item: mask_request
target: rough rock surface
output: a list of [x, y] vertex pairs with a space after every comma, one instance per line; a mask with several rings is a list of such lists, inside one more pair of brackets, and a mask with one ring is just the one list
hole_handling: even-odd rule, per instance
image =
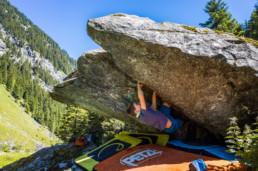
[[82, 169], [77, 166], [74, 162], [74, 159], [96, 148], [96, 145], [92, 144], [85, 147], [74, 147], [70, 144], [66, 144], [68, 145], [58, 145], [46, 148], [43, 149], [35, 153], [28, 157], [24, 158], [21, 159], [13, 163], [2, 168], [3, 171], [10, 171], [17, 170], [15, 171], [40, 170], [65, 170], [82, 171]]
[[0, 56], [4, 54], [6, 50], [6, 46], [2, 39], [0, 37]]
[[[138, 122], [132, 117], [128, 115], [125, 111], [128, 105], [132, 100], [136, 99], [135, 92], [135, 86], [136, 82], [129, 77], [124, 74], [110, 61], [111, 55], [102, 49], [90, 51], [82, 55], [82, 56], [78, 61], [78, 68], [80, 68], [81, 74], [77, 71], [69, 75], [62, 84], [55, 86], [54, 92], [49, 94], [54, 98], [59, 101], [69, 104], [73, 104], [84, 108], [101, 115], [108, 117], [112, 117], [136, 126], [139, 130], [145, 130], [151, 132], [156, 132], [156, 130], [151, 127], [142, 124]], [[82, 77], [82, 72], [86, 76]]]
[[229, 118], [233, 116], [238, 117], [240, 122], [247, 123], [257, 115], [258, 93], [258, 48], [251, 44], [240, 39], [233, 35], [226, 33], [221, 33], [205, 28], [195, 28], [167, 22], [157, 23], [147, 18], [123, 14], [114, 14], [109, 16], [88, 20], [87, 31], [90, 37], [101, 46], [105, 50], [98, 50], [89, 52], [83, 55], [78, 61], [78, 69], [81, 74], [79, 77], [72, 74], [68, 78], [74, 78], [55, 87], [52, 97], [59, 101], [75, 104], [88, 109], [98, 109], [98, 113], [102, 113], [108, 115], [135, 125], [139, 123], [137, 120], [131, 120], [124, 114], [126, 107], [132, 99], [135, 99], [136, 81], [142, 82], [148, 87], [156, 91], [159, 96], [173, 105], [173, 109], [181, 114], [181, 119], [190, 120], [200, 127], [204, 128], [217, 135], [224, 135], [225, 131], [228, 126]]

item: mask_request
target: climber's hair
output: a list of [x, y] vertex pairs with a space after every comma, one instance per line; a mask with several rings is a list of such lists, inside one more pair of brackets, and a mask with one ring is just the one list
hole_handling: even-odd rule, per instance
[[139, 102], [133, 101], [133, 103], [132, 101], [127, 109], [127, 113], [135, 117], [135, 112], [134, 114], [135, 108], [133, 104], [135, 103], [136, 104], [141, 104]]

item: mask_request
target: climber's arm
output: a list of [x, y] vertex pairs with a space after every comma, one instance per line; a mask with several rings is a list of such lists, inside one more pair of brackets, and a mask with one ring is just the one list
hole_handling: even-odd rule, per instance
[[156, 97], [156, 91], [154, 91], [152, 97], [152, 103], [151, 107], [153, 110], [157, 110]]
[[146, 110], [146, 105], [144, 97], [144, 94], [141, 88], [142, 88], [143, 84], [137, 83], [138, 95], [138, 96], [140, 103], [142, 109]]

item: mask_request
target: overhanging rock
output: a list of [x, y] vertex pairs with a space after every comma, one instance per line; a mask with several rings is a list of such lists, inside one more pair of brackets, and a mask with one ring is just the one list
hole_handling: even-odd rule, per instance
[[[97, 50], [86, 53], [78, 60], [78, 68], [82, 76], [72, 81], [64, 82], [68, 85], [60, 88], [61, 84], [55, 88], [52, 96], [59, 101], [73, 103], [85, 108], [95, 108], [97, 104], [98, 111], [124, 121], [132, 123], [134, 125], [140, 123], [134, 120], [125, 120], [128, 116], [123, 114], [129, 102], [135, 99], [136, 81], [142, 82], [153, 90], [156, 90], [159, 96], [173, 105], [173, 108], [180, 112], [187, 118], [217, 135], [224, 135], [229, 122], [229, 118], [233, 116], [238, 117], [240, 122], [244, 123], [248, 123], [257, 115], [258, 93], [258, 50], [255, 46], [240, 39], [233, 35], [225, 33], [218, 33], [212, 30], [205, 28], [195, 28], [167, 22], [157, 23], [147, 18], [123, 14], [115, 14], [107, 16], [89, 20], [87, 27], [88, 35], [105, 50]], [[65, 97], [66, 101], [59, 97]]]
[[69, 75], [62, 84], [55, 86], [53, 93], [50, 93], [51, 97], [56, 100], [64, 103], [76, 105], [106, 117], [110, 117], [118, 119], [132, 125], [137, 126], [135, 127], [140, 130], [144, 130], [147, 132], [158, 132], [157, 130], [149, 126], [142, 124], [132, 117], [126, 114], [126, 109], [131, 101], [136, 99], [135, 86], [136, 82], [131, 79], [120, 71], [113, 63], [110, 59], [111, 59], [111, 55], [107, 52], [102, 49], [90, 51], [82, 55], [78, 61], [78, 68], [80, 73], [77, 71]]

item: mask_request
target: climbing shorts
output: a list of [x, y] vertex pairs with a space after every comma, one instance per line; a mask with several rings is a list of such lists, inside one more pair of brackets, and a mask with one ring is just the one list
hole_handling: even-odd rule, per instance
[[174, 132], [182, 126], [182, 121], [178, 119], [174, 119], [170, 114], [170, 108], [168, 106], [162, 105], [160, 109], [160, 112], [164, 114], [171, 120], [172, 124], [170, 128], [165, 128], [164, 131], [168, 133], [170, 133]]

